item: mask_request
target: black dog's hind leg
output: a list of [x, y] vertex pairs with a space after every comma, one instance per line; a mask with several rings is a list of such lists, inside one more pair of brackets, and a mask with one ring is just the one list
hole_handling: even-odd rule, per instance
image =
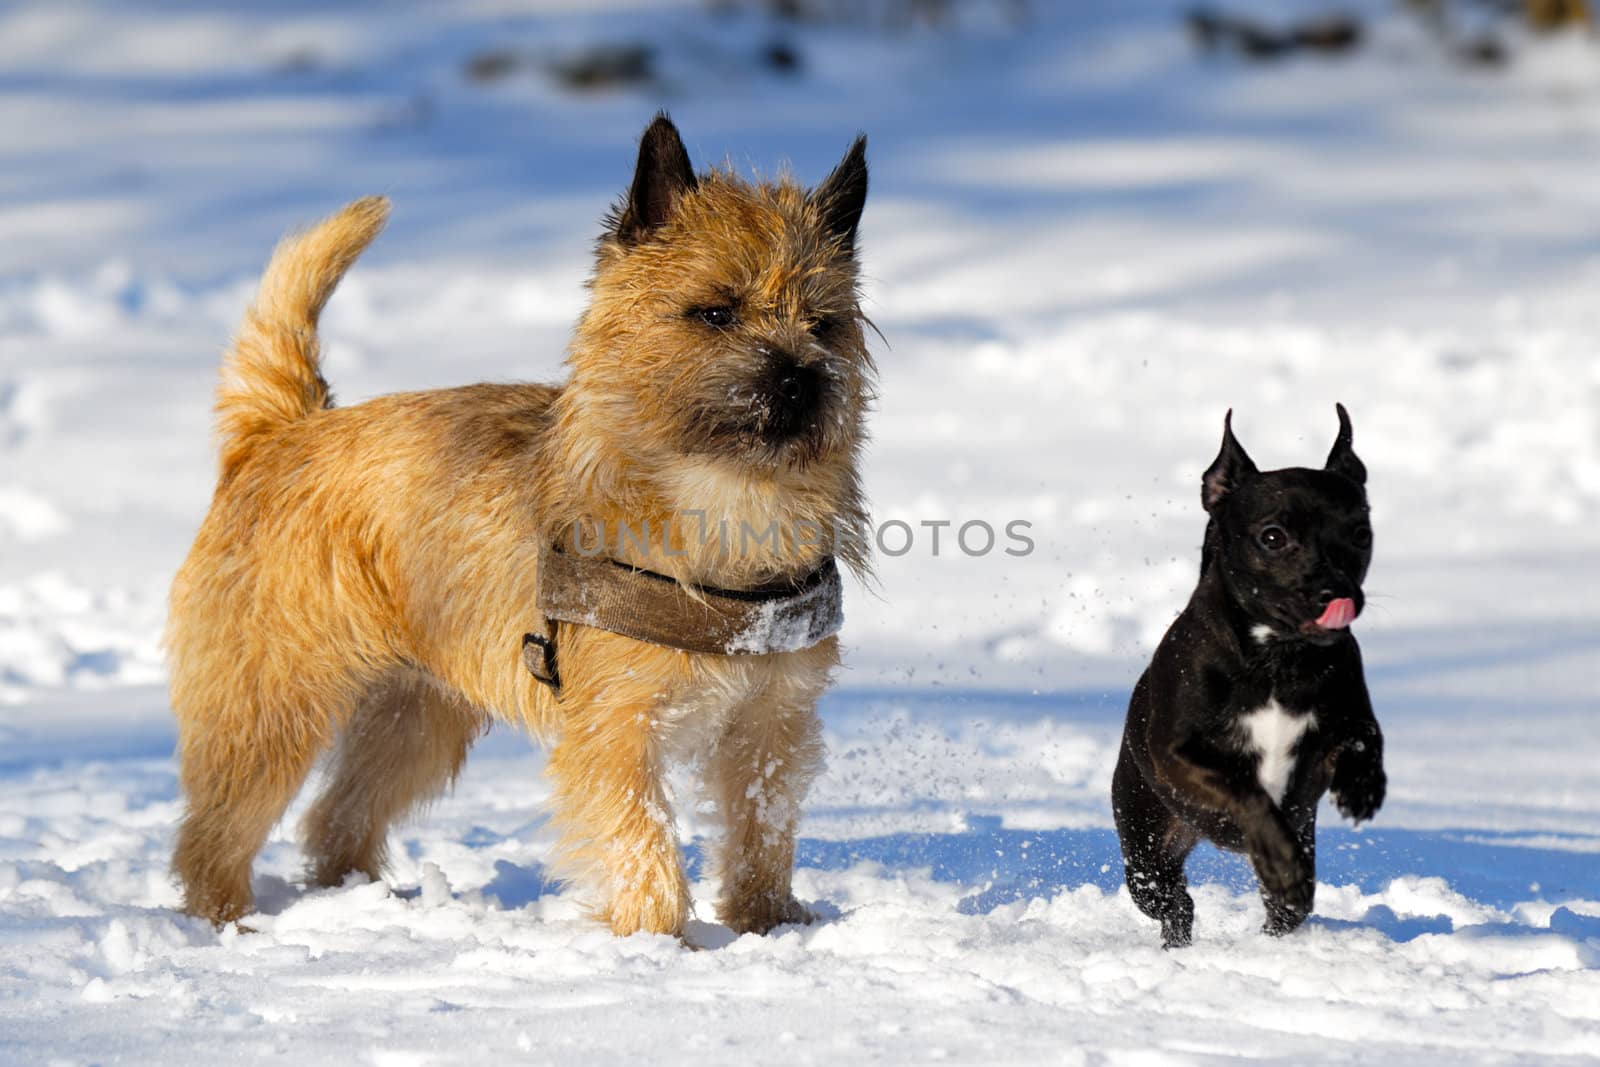
[[1125, 880], [1132, 898], [1143, 914], [1160, 921], [1164, 948], [1184, 947], [1191, 943], [1194, 908], [1184, 869], [1185, 861], [1200, 837], [1161, 802], [1125, 750], [1116, 769], [1113, 785], [1114, 814], [1124, 859]]
[[1160, 922], [1164, 948], [1186, 947], [1191, 944], [1194, 912], [1193, 900], [1188, 892], [1184, 864], [1187, 857], [1187, 849], [1180, 856], [1159, 849], [1160, 841], [1150, 855], [1141, 855], [1124, 844], [1125, 864], [1125, 879], [1133, 899], [1142, 912]]

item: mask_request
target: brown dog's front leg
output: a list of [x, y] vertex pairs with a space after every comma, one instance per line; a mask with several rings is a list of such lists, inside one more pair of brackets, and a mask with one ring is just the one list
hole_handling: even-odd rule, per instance
[[654, 728], [668, 673], [650, 660], [667, 653], [605, 635], [570, 640], [572, 670], [564, 667], [561, 736], [551, 753], [548, 770], [555, 786], [555, 819], [562, 831], [560, 865], [597, 893], [597, 915], [619, 935], [646, 932], [682, 936], [691, 897], [682, 865], [664, 777], [663, 757]]
[[[827, 667], [797, 663], [787, 676], [775, 681], [738, 712], [708, 762], [707, 777], [725, 821], [725, 837], [717, 857], [722, 889], [717, 909], [719, 919], [738, 932], [766, 933], [778, 925], [810, 922], [811, 916], [790, 891], [795, 843], [803, 795], [822, 763], [821, 725], [813, 706], [827, 680]], [[820, 658], [812, 651], [795, 657]]]

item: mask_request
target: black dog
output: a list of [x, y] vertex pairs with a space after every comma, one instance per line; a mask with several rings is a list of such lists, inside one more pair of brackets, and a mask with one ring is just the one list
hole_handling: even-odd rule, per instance
[[1318, 801], [1331, 788], [1340, 812], [1358, 822], [1372, 818], [1386, 794], [1381, 735], [1366, 688], [1359, 648], [1347, 628], [1365, 603], [1361, 586], [1370, 562], [1372, 542], [1363, 464], [1353, 451], [1351, 425], [1344, 407], [1337, 407], [1341, 429], [1323, 470], [1293, 468], [1260, 473], [1232, 434], [1229, 411], [1220, 453], [1203, 478], [1202, 500], [1208, 516], [1198, 589], [1164, 637], [1133, 693], [1113, 785], [1113, 804], [1130, 893], [1142, 912], [1160, 921], [1167, 948], [1190, 943], [1194, 910], [1184, 871], [1185, 858], [1202, 838], [1250, 857], [1266, 904], [1268, 933], [1286, 934], [1311, 912], [1314, 893], [1314, 835]]

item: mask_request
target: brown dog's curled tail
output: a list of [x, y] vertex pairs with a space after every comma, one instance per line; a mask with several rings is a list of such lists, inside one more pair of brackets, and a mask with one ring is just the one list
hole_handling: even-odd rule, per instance
[[223, 476], [231, 472], [259, 437], [331, 404], [330, 394], [319, 368], [318, 316], [344, 273], [384, 227], [389, 211], [388, 198], [377, 196], [357, 200], [305, 232], [285, 238], [276, 249], [261, 280], [255, 303], [247, 310], [233, 344], [224, 361], [216, 408], [217, 412]]

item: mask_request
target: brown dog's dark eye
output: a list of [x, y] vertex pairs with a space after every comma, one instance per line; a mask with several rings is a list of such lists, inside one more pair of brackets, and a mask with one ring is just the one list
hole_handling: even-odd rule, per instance
[[691, 314], [697, 317], [707, 325], [718, 329], [727, 328], [735, 323], [735, 313], [731, 307], [723, 306], [695, 308]]
[[1369, 548], [1372, 544], [1373, 540], [1373, 536], [1371, 528], [1365, 524], [1356, 528], [1352, 534], [1352, 540], [1356, 547], [1363, 549]]
[[1261, 547], [1270, 552], [1282, 551], [1290, 542], [1289, 535], [1282, 527], [1274, 524], [1265, 527], [1257, 534], [1257, 540]]
[[835, 316], [821, 316], [811, 323], [809, 331], [814, 338], [821, 339], [827, 337], [838, 329], [840, 322]]

